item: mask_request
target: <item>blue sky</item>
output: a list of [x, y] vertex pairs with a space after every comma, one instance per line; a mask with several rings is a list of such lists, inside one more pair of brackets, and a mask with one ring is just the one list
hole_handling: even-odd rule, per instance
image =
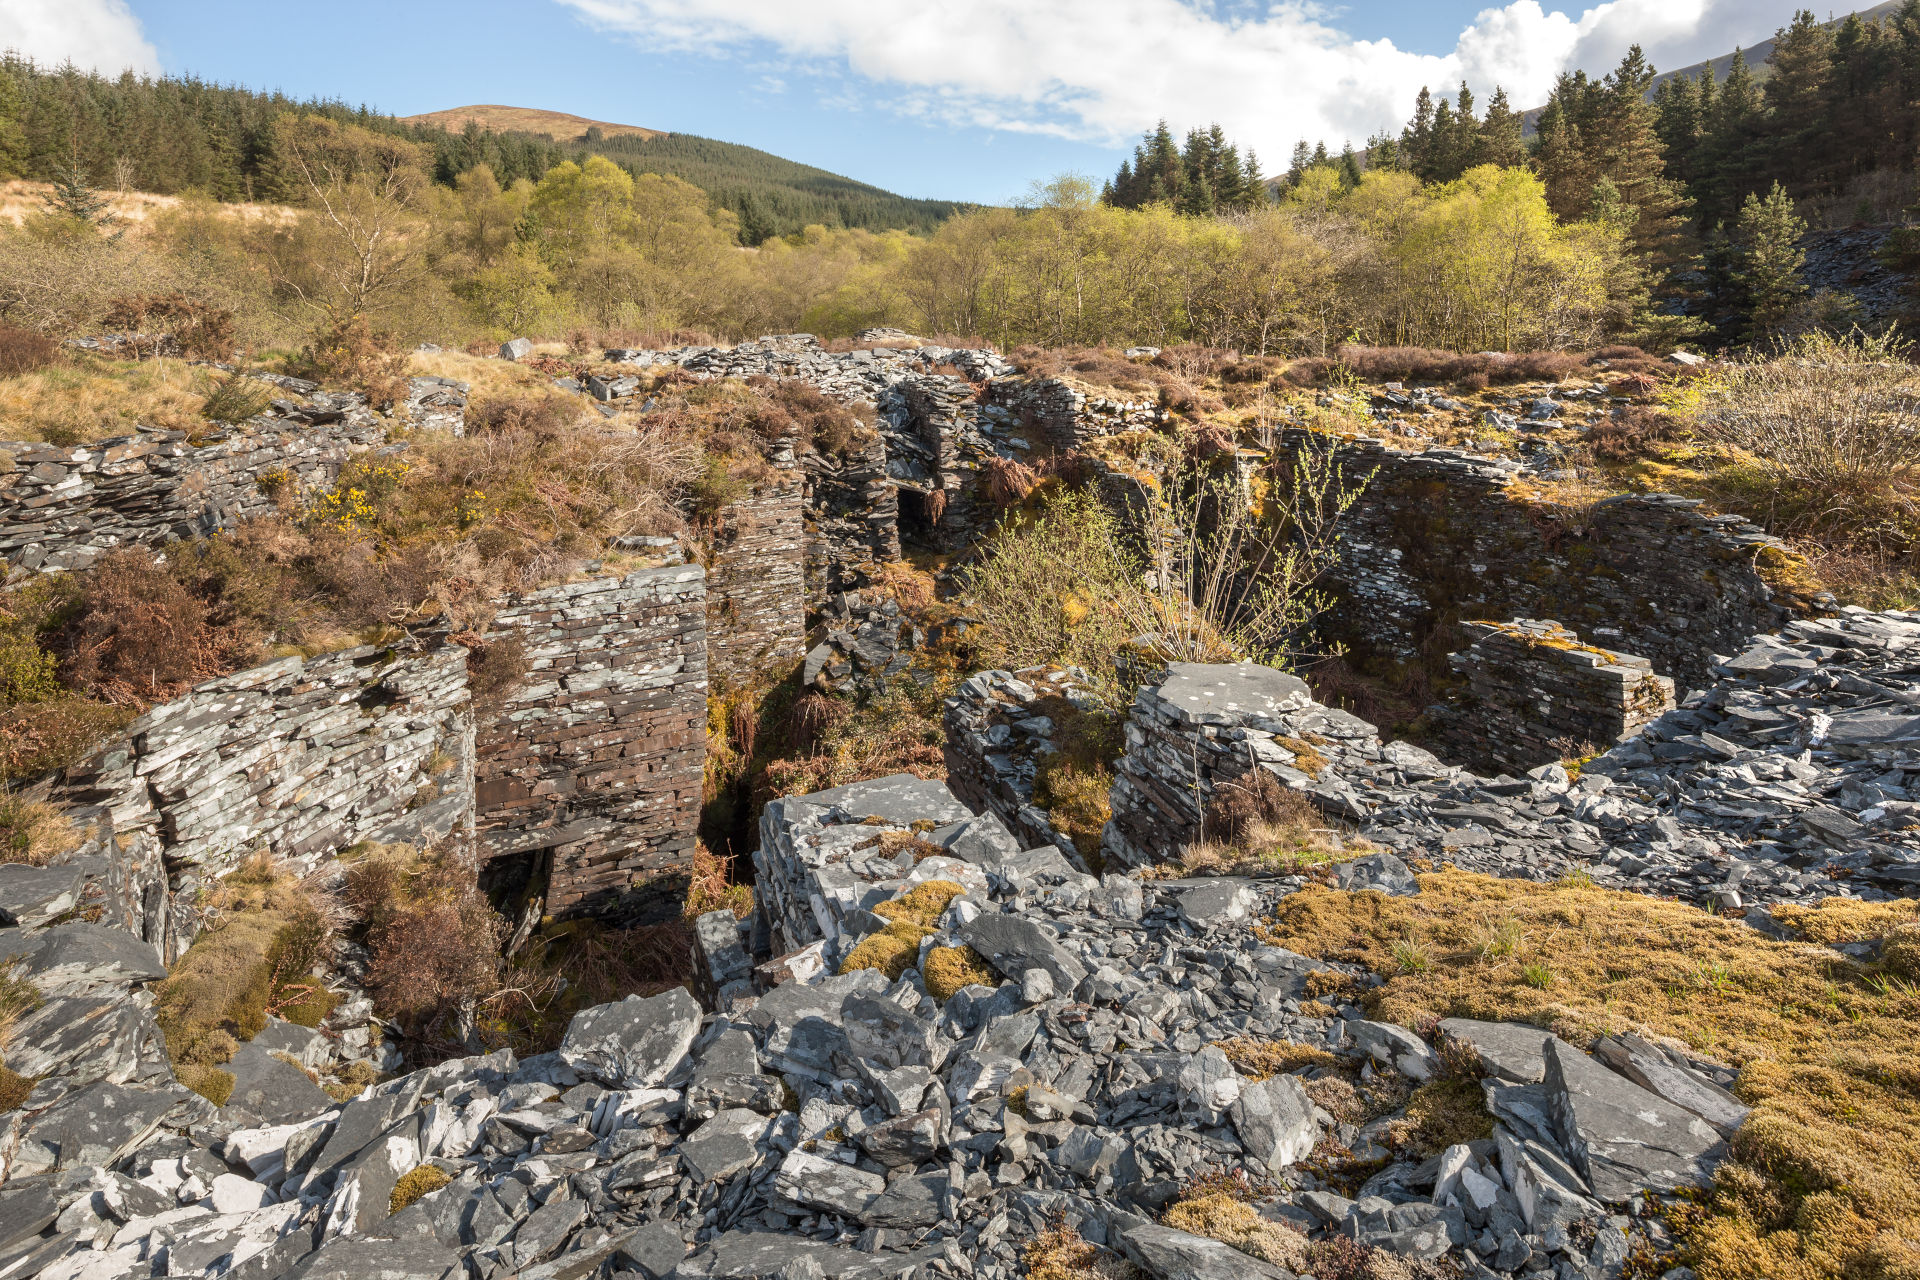
[[1403, 120], [1419, 85], [1469, 82], [1481, 94], [1500, 82], [1524, 105], [1536, 105], [1562, 68], [1606, 69], [1635, 40], [1662, 66], [1678, 66], [1765, 36], [1789, 17], [1797, 0], [1508, 0], [1362, 0], [1346, 5], [1208, 0], [683, 0], [329, 0], [325, 5], [264, 0], [6, 0], [0, 7], [0, 42], [43, 59], [183, 73], [297, 94], [341, 97], [402, 115], [481, 101], [533, 106], [741, 142], [912, 195], [1004, 202], [1034, 181], [1069, 169], [1104, 177], [1140, 130], [1164, 114], [1179, 129], [1219, 120], [1233, 137], [1256, 144], [1269, 170], [1280, 167], [1297, 138], [1358, 139]]

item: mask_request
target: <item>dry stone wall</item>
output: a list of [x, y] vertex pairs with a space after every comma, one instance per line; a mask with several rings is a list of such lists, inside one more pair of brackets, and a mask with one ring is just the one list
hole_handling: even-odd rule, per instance
[[1450, 663], [1465, 683], [1428, 714], [1437, 727], [1430, 740], [1478, 771], [1520, 773], [1576, 753], [1610, 750], [1675, 706], [1673, 680], [1655, 673], [1649, 659], [1585, 645], [1556, 622], [1523, 620], [1506, 623], [1470, 622], [1461, 625], [1473, 642], [1469, 648], [1453, 655]]
[[315, 659], [290, 657], [202, 684], [180, 699], [155, 707], [56, 781], [57, 798], [102, 809], [123, 846], [154, 851], [165, 875], [155, 878], [145, 852], [134, 855], [124, 915], [140, 900], [141, 934], [171, 959], [186, 948], [198, 926], [192, 889], [216, 879], [256, 850], [311, 865], [360, 840], [423, 842], [467, 824], [472, 810], [473, 725], [463, 647], [424, 639], [392, 647], [363, 646]]
[[1097, 705], [1072, 670], [1040, 669], [1016, 673], [999, 670], [980, 672], [962, 683], [943, 705], [944, 755], [948, 785], [956, 796], [976, 812], [996, 814], [1024, 848], [1054, 846], [1080, 870], [1085, 866], [1071, 838], [1055, 829], [1049, 812], [1035, 803], [1035, 785], [1041, 759], [1057, 750], [1055, 739], [1061, 727], [1048, 712], [1064, 701], [1084, 711]]
[[806, 650], [806, 502], [803, 480], [788, 451], [777, 479], [724, 509], [712, 527], [707, 583], [707, 655], [712, 677], [722, 680], [746, 679], [798, 658]]
[[520, 639], [529, 667], [527, 677], [479, 728], [476, 776], [477, 820], [485, 857], [538, 859], [547, 873], [549, 914], [601, 909], [634, 884], [681, 869], [691, 860], [701, 803], [707, 709], [706, 576], [701, 567], [681, 564], [566, 584], [509, 600], [493, 620], [494, 634]]
[[879, 566], [901, 559], [898, 492], [888, 475], [888, 453], [885, 439], [877, 435], [861, 447], [839, 456], [810, 451], [801, 461], [807, 477], [806, 582], [809, 601], [818, 604], [829, 595], [866, 587]]
[[1039, 446], [1056, 453], [1079, 449], [1097, 438], [1126, 431], [1161, 427], [1167, 419], [1153, 403], [1136, 403], [1095, 395], [1057, 378], [1003, 378], [989, 384], [986, 397], [987, 417], [1011, 437], [1016, 448]]

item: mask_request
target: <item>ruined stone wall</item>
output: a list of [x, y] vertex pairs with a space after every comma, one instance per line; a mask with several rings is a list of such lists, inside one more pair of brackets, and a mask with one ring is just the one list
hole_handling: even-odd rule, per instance
[[669, 566], [563, 585], [508, 600], [493, 621], [493, 635], [519, 638], [530, 670], [502, 707], [487, 714], [479, 729], [476, 774], [477, 824], [487, 860], [524, 855], [541, 861], [548, 874], [547, 912], [557, 914], [597, 909], [634, 884], [685, 867], [694, 849], [702, 790], [708, 686], [705, 572], [698, 566]]
[[[123, 914], [142, 918], [141, 934], [170, 958], [184, 950], [197, 928], [192, 889], [220, 877], [257, 849], [309, 864], [361, 840], [421, 842], [465, 825], [472, 808], [473, 726], [464, 648], [432, 639], [388, 647], [364, 646], [314, 659], [290, 657], [202, 684], [183, 698], [155, 707], [54, 782], [55, 798], [101, 808], [122, 848], [130, 850]], [[148, 849], [166, 874], [153, 876]]]
[[277, 419], [189, 442], [180, 431], [146, 431], [85, 446], [63, 447], [33, 443], [0, 442], [0, 554], [11, 570], [77, 570], [116, 546], [198, 537], [275, 510], [275, 496], [289, 485], [295, 490], [328, 485], [351, 453], [384, 441], [384, 428], [370, 421], [316, 424]]
[[[1347, 475], [1374, 475], [1342, 526], [1345, 561], [1334, 574], [1335, 609], [1327, 624], [1332, 637], [1347, 644], [1362, 663], [1440, 665], [1441, 656], [1464, 648], [1463, 618], [1553, 617], [1586, 642], [1646, 657], [1685, 689], [1705, 686], [1715, 653], [1735, 652], [1755, 633], [1773, 631], [1812, 604], [1783, 585], [1797, 563], [1783, 545], [1739, 517], [1706, 515], [1695, 500], [1657, 494], [1612, 497], [1578, 512], [1530, 497], [1532, 481], [1519, 465], [1436, 448], [1416, 455], [1363, 439], [1340, 451]], [[1298, 445], [1295, 431], [1282, 447]]]
[[1094, 439], [1131, 430], [1156, 428], [1164, 422], [1164, 416], [1153, 403], [1135, 403], [1094, 395], [1061, 380], [1050, 378], [1006, 378], [989, 383], [986, 398], [986, 415], [1010, 435], [1051, 452], [1066, 452], [1079, 449]]
[[842, 456], [810, 451], [801, 460], [807, 478], [806, 585], [809, 600], [817, 604], [833, 594], [866, 587], [879, 566], [901, 559], [898, 490], [889, 478], [886, 440], [877, 436], [863, 446]]
[[1654, 673], [1649, 659], [1581, 644], [1571, 632], [1550, 621], [1518, 620], [1506, 623], [1466, 622], [1461, 627], [1474, 640], [1469, 648], [1452, 656], [1451, 665], [1465, 682], [1428, 714], [1436, 727], [1429, 742], [1478, 771], [1519, 773], [1558, 760], [1578, 749], [1608, 751], [1674, 706], [1674, 681]]
[[707, 582], [707, 658], [714, 679], [744, 679], [799, 657], [806, 650], [806, 501], [801, 474], [790, 466], [761, 490], [726, 507], [714, 524]]
[[978, 673], [962, 683], [943, 704], [944, 754], [948, 784], [955, 796], [976, 812], [996, 814], [1024, 849], [1052, 846], [1077, 863], [1079, 854], [1070, 838], [1054, 829], [1050, 813], [1035, 802], [1036, 780], [1041, 759], [1056, 749], [1056, 737], [1062, 727], [1047, 712], [1063, 698], [1077, 706], [1091, 705], [1091, 699], [1066, 670], [1023, 671], [1020, 675], [998, 670]]
[[[286, 393], [266, 414], [190, 441], [183, 432], [146, 429], [80, 447], [0, 441], [0, 554], [13, 578], [30, 571], [82, 570], [112, 547], [203, 537], [247, 519], [274, 513], [285, 498], [330, 485], [344, 462], [356, 452], [384, 444], [393, 421], [372, 413], [362, 395], [324, 392], [314, 383], [277, 375], [259, 375]], [[443, 378], [410, 378], [407, 419], [415, 429], [463, 433], [467, 385]]]
[[[982, 432], [983, 419], [971, 385], [961, 378], [926, 375], [901, 382], [897, 388], [911, 433], [925, 454], [928, 489], [903, 495], [903, 518], [917, 519], [922, 535], [942, 550], [956, 549], [970, 541], [990, 512], [980, 491], [980, 470], [996, 453], [990, 434]], [[907, 503], [917, 504], [918, 510], [909, 510]]]

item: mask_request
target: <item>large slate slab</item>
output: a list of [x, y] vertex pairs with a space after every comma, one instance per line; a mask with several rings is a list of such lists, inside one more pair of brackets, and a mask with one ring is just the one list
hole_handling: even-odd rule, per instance
[[247, 1043], [240, 1046], [224, 1068], [235, 1077], [235, 1085], [226, 1105], [238, 1107], [273, 1124], [287, 1124], [312, 1118], [338, 1105], [298, 1067], [278, 1057], [257, 1043]]
[[683, 987], [652, 997], [630, 996], [618, 1003], [586, 1009], [573, 1018], [559, 1051], [562, 1059], [577, 1072], [614, 1088], [629, 1089], [651, 1087], [666, 1079], [685, 1057], [701, 1025], [700, 1007]]
[[1086, 976], [1086, 968], [1060, 944], [1053, 932], [1035, 920], [1019, 915], [983, 913], [960, 927], [959, 933], [968, 944], [1007, 978], [1018, 981], [1027, 969], [1039, 969], [1048, 973], [1057, 992], [1073, 992]]
[[1725, 1144], [1706, 1121], [1613, 1072], [1574, 1048], [1554, 1039], [1547, 1044], [1545, 1087], [1561, 1144], [1601, 1201], [1622, 1203], [1643, 1189], [1666, 1190], [1707, 1185], [1714, 1164], [1725, 1154]]

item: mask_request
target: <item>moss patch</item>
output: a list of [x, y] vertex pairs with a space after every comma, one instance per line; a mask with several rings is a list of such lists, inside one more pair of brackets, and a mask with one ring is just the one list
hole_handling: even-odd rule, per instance
[[932, 935], [931, 930], [908, 921], [898, 921], [861, 940], [842, 962], [839, 972], [844, 974], [864, 969], [880, 970], [890, 981], [896, 981], [917, 962], [921, 940]]
[[[1568, 881], [1539, 885], [1449, 870], [1420, 876], [1421, 894], [1406, 899], [1309, 887], [1287, 898], [1263, 934], [1277, 944], [1311, 956], [1363, 963], [1387, 981], [1366, 996], [1371, 1015], [1411, 1027], [1445, 1015], [1522, 1022], [1547, 1028], [1584, 1047], [1602, 1034], [1628, 1032], [1672, 1040], [1741, 1069], [1735, 1092], [1752, 1108], [1698, 1213], [1676, 1222], [1687, 1260], [1705, 1280], [1920, 1274], [1920, 1074], [1920, 986], [1822, 947], [1773, 942], [1744, 925], [1685, 905]], [[1551, 956], [1556, 980], [1543, 988], [1529, 984], [1516, 957], [1488, 955], [1483, 944], [1489, 925], [1515, 919], [1532, 953]], [[1394, 959], [1395, 946], [1417, 944], [1432, 958], [1426, 970], [1407, 973]], [[1453, 1108], [1433, 1096], [1429, 1119], [1439, 1124]], [[1840, 925], [1843, 913], [1827, 918], [1809, 916], [1821, 926]]]
[[1314, 1067], [1335, 1065], [1338, 1060], [1333, 1054], [1317, 1047], [1284, 1041], [1243, 1038], [1215, 1042], [1215, 1047], [1220, 1048], [1241, 1074], [1253, 1080], [1264, 1080], [1276, 1075], [1287, 1074]]
[[176, 1075], [182, 1085], [205, 1098], [216, 1106], [224, 1106], [230, 1098], [236, 1083], [234, 1075], [217, 1067], [187, 1064], [176, 1066]]
[[397, 1181], [390, 1196], [390, 1213], [397, 1214], [425, 1196], [450, 1184], [452, 1179], [444, 1170], [435, 1165], [427, 1164], [414, 1168]]
[[957, 947], [935, 947], [929, 951], [923, 969], [928, 992], [938, 1001], [943, 1003], [967, 985], [997, 986], [999, 980], [998, 975], [984, 959], [968, 945]]

